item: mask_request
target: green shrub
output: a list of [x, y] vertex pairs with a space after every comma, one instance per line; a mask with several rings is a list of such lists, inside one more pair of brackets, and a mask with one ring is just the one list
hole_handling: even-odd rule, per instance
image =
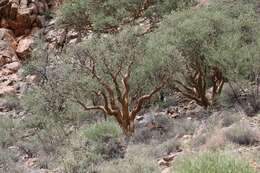
[[207, 153], [203, 153], [195, 155], [185, 157], [181, 159], [179, 159], [173, 164], [175, 165], [173, 169], [172, 168], [172, 173], [224, 173], [256, 173], [249, 165], [249, 164], [244, 161], [236, 159], [225, 154], [221, 153], [209, 152], [205, 152]]
[[122, 132], [119, 126], [113, 121], [101, 121], [103, 122], [99, 122], [92, 124], [83, 131], [85, 137], [90, 140], [93, 141], [97, 142], [102, 141], [103, 138], [106, 137], [116, 138], [120, 136], [122, 133]]
[[234, 143], [242, 145], [251, 145], [257, 142], [257, 132], [252, 129], [246, 122], [241, 122], [236, 124], [235, 124], [228, 129], [227, 130], [225, 133], [227, 139]]

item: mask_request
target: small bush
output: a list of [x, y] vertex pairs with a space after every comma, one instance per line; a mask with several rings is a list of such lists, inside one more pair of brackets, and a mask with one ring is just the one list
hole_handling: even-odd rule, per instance
[[86, 130], [85, 128], [84, 134], [89, 140], [97, 142], [102, 141], [102, 139], [108, 137], [115, 138], [119, 137], [122, 132], [119, 126], [113, 121], [103, 121], [90, 125]]
[[129, 173], [159, 173], [160, 171], [158, 168], [157, 164], [151, 156], [150, 154], [150, 150], [149, 146], [143, 145], [136, 145], [129, 147], [126, 155], [124, 159], [119, 160], [112, 162], [110, 162], [99, 167], [99, 169], [100, 173], [113, 173], [117, 172], [122, 173], [120, 172]]
[[205, 153], [204, 153], [192, 156], [186, 157], [176, 161], [174, 165], [175, 165], [174, 169], [172, 169], [172, 173], [224, 173], [257, 173], [244, 161], [237, 160], [231, 157], [221, 153], [213, 152], [207, 152]]
[[18, 166], [17, 165], [16, 163], [17, 159], [15, 155], [11, 152], [6, 150], [2, 150], [0, 147], [0, 172], [3, 173], [25, 173], [25, 170], [22, 168]]
[[11, 118], [5, 117], [1, 117], [0, 122], [0, 148], [2, 147], [4, 148], [9, 146], [13, 144], [15, 140], [16, 131], [14, 129], [16, 126], [15, 122]]
[[225, 133], [226, 138], [232, 142], [237, 144], [244, 145], [251, 145], [257, 142], [256, 133], [249, 125], [244, 122], [242, 122], [237, 124], [236, 124], [230, 127]]
[[241, 115], [237, 113], [238, 114], [227, 114], [227, 115], [223, 117], [222, 121], [222, 125], [223, 127], [227, 127], [233, 124], [241, 119]]
[[153, 122], [155, 128], [152, 128], [144, 127], [136, 129], [136, 131], [132, 140], [135, 143], [143, 143], [148, 144], [152, 142], [158, 144], [162, 143], [159, 141], [164, 141], [170, 138], [179, 137], [186, 135], [190, 135], [193, 134], [198, 125], [198, 122], [196, 121], [185, 119], [173, 119], [168, 116], [165, 116], [161, 115], [159, 116], [155, 116]]
[[235, 103], [239, 101], [239, 97], [241, 93], [240, 88], [236, 86], [231, 85], [233, 84], [227, 85], [228, 84], [224, 85], [222, 91], [220, 95], [217, 99], [217, 102], [226, 107], [230, 107], [231, 106]]
[[181, 146], [180, 142], [179, 142], [175, 139], [170, 139], [166, 141], [159, 145], [154, 148], [154, 151], [153, 151], [156, 158], [166, 155], [170, 154], [171, 153], [176, 152], [180, 150], [180, 144]]

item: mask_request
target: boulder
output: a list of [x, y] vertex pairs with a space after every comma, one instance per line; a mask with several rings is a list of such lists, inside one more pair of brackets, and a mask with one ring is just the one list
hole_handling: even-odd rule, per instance
[[14, 35], [12, 31], [8, 29], [2, 28], [0, 28], [0, 40], [2, 40], [6, 42], [14, 49], [16, 49], [17, 43]]
[[17, 55], [16, 55], [15, 51], [8, 42], [1, 40], [0, 41], [0, 66], [2, 66], [8, 63], [10, 63], [14, 61], [17, 61], [18, 59]]
[[32, 36], [28, 36], [26, 37], [21, 39], [18, 44], [16, 51], [17, 55], [21, 58], [26, 58], [26, 57], [31, 50], [31, 47], [34, 42], [34, 40]]

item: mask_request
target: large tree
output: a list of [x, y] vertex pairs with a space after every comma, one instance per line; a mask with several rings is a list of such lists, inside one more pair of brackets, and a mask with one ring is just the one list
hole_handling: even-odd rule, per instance
[[[107, 116], [113, 116], [128, 137], [134, 133], [134, 121], [137, 115], [142, 109], [146, 101], [149, 100], [164, 87], [167, 79], [166, 74], [161, 71], [153, 71], [151, 64], [147, 63], [145, 52], [146, 52], [143, 39], [135, 29], [127, 29], [115, 35], [107, 35], [100, 37], [96, 36], [73, 47], [68, 47], [65, 52], [55, 57], [55, 63], [49, 58], [49, 67], [44, 69], [45, 73], [38, 73], [42, 70], [33, 70], [39, 74], [43, 74], [44, 83], [38, 87], [41, 89], [49, 88], [45, 96], [50, 96], [54, 102], [53, 95], [57, 96], [65, 102], [72, 102], [78, 104], [86, 111], [94, 110], [101, 111]], [[44, 102], [45, 106], [50, 102]], [[59, 106], [61, 108], [67, 105]]]
[[[172, 67], [176, 72], [172, 79], [172, 87], [188, 98], [194, 100], [200, 105], [206, 107], [210, 106], [214, 101], [221, 91], [225, 81], [232, 80], [239, 77], [245, 78], [250, 73], [252, 65], [259, 62], [259, 53], [255, 50], [258, 50], [259, 26], [254, 9], [250, 4], [233, 3], [213, 4], [204, 8], [186, 10], [174, 13], [165, 18], [158, 30], [153, 33], [148, 43], [148, 47], [151, 57], [163, 59], [167, 59], [167, 63], [171, 61]], [[210, 87], [212, 92], [207, 92]]]

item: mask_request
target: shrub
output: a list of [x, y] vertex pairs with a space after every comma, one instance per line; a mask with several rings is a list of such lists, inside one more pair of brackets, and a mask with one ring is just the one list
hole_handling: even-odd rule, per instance
[[124, 147], [121, 141], [120, 140], [120, 136], [122, 135], [122, 131], [118, 125], [113, 121], [105, 121], [101, 122], [98, 122], [94, 124], [90, 125], [90, 126], [83, 130], [83, 136], [87, 138], [88, 143], [90, 146], [89, 151], [98, 155], [103, 159], [105, 160], [109, 160], [124, 156]]
[[190, 156], [180, 159], [177, 160], [174, 165], [175, 165], [173, 169], [172, 168], [172, 172], [177, 173], [207, 173], [211, 172], [218, 173], [222, 173], [226, 172], [233, 173], [255, 173], [255, 172], [249, 165], [249, 164], [244, 161], [239, 160], [222, 153], [214, 152], [208, 152], [199, 154], [196, 155]]
[[180, 147], [181, 145], [179, 141], [176, 140], [178, 139], [170, 139], [160, 144], [154, 148], [153, 152], [156, 158], [158, 158], [163, 156], [168, 155], [172, 153], [180, 151]]
[[151, 156], [150, 154], [150, 150], [149, 146], [143, 145], [135, 145], [130, 147], [129, 147], [126, 155], [124, 159], [122, 159], [104, 164], [100, 166], [98, 170], [103, 173], [113, 173], [117, 172], [134, 173], [159, 173], [160, 171], [158, 168], [157, 164]]
[[102, 121], [82, 127], [76, 131], [72, 132], [68, 139], [68, 142], [65, 143], [65, 145], [61, 146], [59, 151], [60, 155], [60, 160], [62, 164], [65, 173], [72, 173], [70, 172], [76, 173], [95, 172], [97, 166], [106, 161], [109, 161], [114, 159], [123, 158], [125, 150], [123, 149], [119, 138], [122, 133], [120, 128], [115, 122], [111, 121]]
[[103, 138], [109, 137], [114, 138], [118, 138], [122, 133], [122, 132], [119, 126], [113, 121], [101, 121], [103, 122], [99, 122], [92, 124], [84, 130], [84, 136], [88, 139], [95, 142], [98, 142], [103, 140]]
[[17, 133], [15, 127], [16, 129], [16, 124], [15, 120], [12, 119], [7, 117], [1, 117], [0, 122], [0, 148], [5, 148], [14, 144], [16, 140], [16, 137]]
[[164, 114], [161, 115], [156, 115], [151, 123], [153, 124], [154, 128], [146, 127], [140, 127], [136, 129], [136, 133], [133, 135], [132, 142], [136, 143], [155, 144], [160, 144], [162, 140], [163, 141], [167, 140], [170, 138], [176, 138], [181, 137], [185, 135], [189, 135], [193, 134], [198, 125], [198, 121], [193, 121], [186, 119], [173, 119], [169, 116]]
[[16, 158], [17, 156], [10, 151], [6, 150], [2, 150], [0, 147], [0, 172], [7, 173], [24, 173], [26, 172], [25, 169], [18, 166], [17, 165], [17, 158]]
[[223, 116], [222, 121], [222, 126], [225, 127], [231, 126], [233, 124], [238, 121], [242, 118], [240, 114], [238, 113], [234, 113], [236, 114], [228, 114]]
[[93, 146], [88, 143], [87, 139], [84, 138], [84, 128], [82, 132], [81, 128], [79, 131], [75, 132], [70, 136], [69, 141], [66, 145], [62, 146], [59, 152], [60, 152], [60, 159], [65, 173], [81, 173], [92, 172], [95, 170], [95, 166], [100, 163], [104, 161], [100, 153], [93, 151]]
[[225, 133], [227, 139], [234, 143], [242, 145], [251, 145], [257, 142], [257, 135], [256, 131], [253, 130], [249, 125], [244, 122], [240, 122], [240, 123], [235, 124], [228, 129], [227, 130]]

